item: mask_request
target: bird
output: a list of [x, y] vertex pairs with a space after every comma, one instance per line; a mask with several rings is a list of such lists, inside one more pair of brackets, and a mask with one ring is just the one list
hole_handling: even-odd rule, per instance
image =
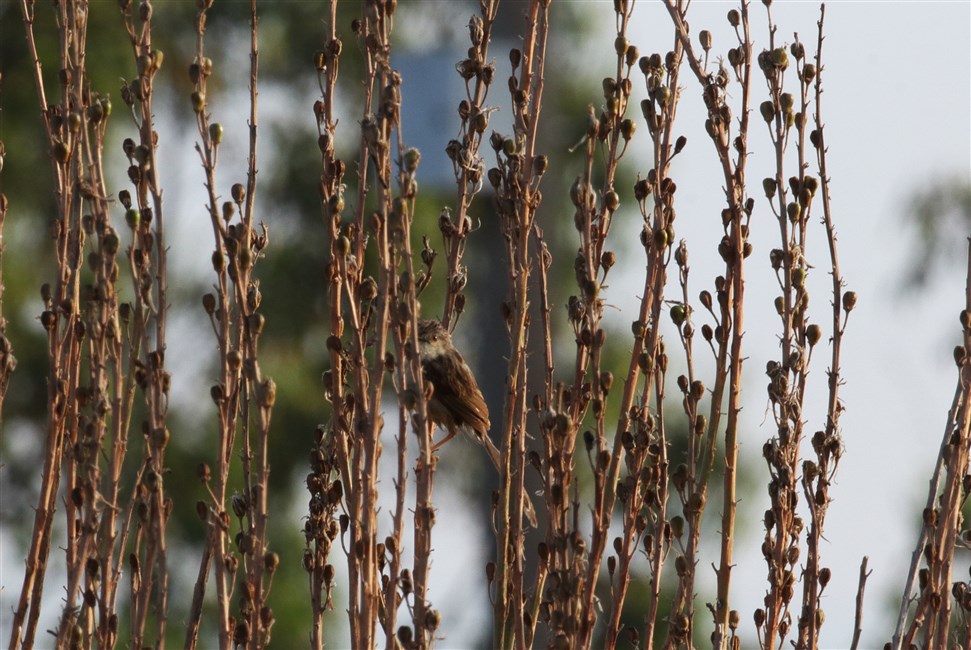
[[[438, 320], [419, 320], [418, 325], [419, 353], [424, 379], [432, 385], [433, 391], [428, 403], [428, 409], [432, 422], [446, 430], [447, 436], [432, 446], [433, 453], [461, 431], [483, 446], [497, 471], [502, 472], [501, 454], [489, 437], [490, 425], [488, 408], [474, 375], [462, 355], [453, 344], [447, 328]], [[524, 513], [533, 528], [537, 527], [536, 513], [527, 494], [524, 504]]]

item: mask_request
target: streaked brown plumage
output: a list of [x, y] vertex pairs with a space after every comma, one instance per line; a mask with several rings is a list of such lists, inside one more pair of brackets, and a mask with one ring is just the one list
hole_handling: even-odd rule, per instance
[[[419, 352], [421, 357], [424, 377], [435, 388], [428, 403], [429, 414], [433, 422], [447, 430], [447, 436], [432, 447], [434, 452], [462, 430], [484, 446], [497, 471], [501, 472], [502, 462], [500, 453], [489, 437], [490, 424], [488, 408], [473, 374], [462, 356], [453, 345], [448, 330], [438, 320], [420, 320], [418, 324]], [[537, 526], [535, 511], [527, 495], [525, 502], [524, 513], [533, 527]]]

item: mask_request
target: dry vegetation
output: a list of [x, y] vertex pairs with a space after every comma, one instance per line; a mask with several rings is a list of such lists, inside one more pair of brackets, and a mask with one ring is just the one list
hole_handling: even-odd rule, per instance
[[[781, 38], [769, 0], [728, 10], [736, 41], [715, 47], [709, 30], [688, 30], [688, 1], [663, 0], [671, 25], [670, 43], [638, 43], [628, 32], [635, 0], [614, 0], [615, 33], [596, 36], [614, 44], [613, 74], [592, 92], [571, 189], [577, 256], [555, 259], [544, 237], [542, 186], [551, 165], [540, 139], [552, 2], [482, 0], [468, 24], [469, 53], [455, 68], [465, 84], [458, 138], [443, 143], [453, 167], [456, 191], [432, 234], [414, 228], [421, 154], [402, 140], [402, 80], [393, 57], [395, 0], [365, 0], [348, 33], [337, 30], [337, 0], [321, 3], [322, 49], [312, 56], [321, 95], [313, 107], [319, 135], [321, 224], [327, 240], [318, 262], [325, 270], [329, 365], [323, 375], [320, 428], [296, 449], [311, 447], [302, 564], [307, 573], [308, 643], [320, 649], [331, 627], [347, 626], [354, 647], [425, 648], [436, 644], [443, 614], [430, 588], [436, 521], [434, 430], [418, 350], [417, 320], [423, 316], [456, 327], [471, 292], [463, 255], [477, 233], [468, 209], [478, 200], [498, 214], [508, 294], [500, 309], [482, 309], [508, 332], [506, 400], [491, 420], [504, 465], [490, 516], [497, 554], [477, 575], [493, 606], [493, 645], [504, 648], [679, 647], [708, 644], [695, 628], [713, 629], [711, 646], [816, 648], [825, 618], [819, 601], [832, 577], [821, 549], [830, 490], [844, 448], [840, 431], [843, 335], [857, 296], [845, 288], [837, 251], [836, 206], [831, 205], [823, 101], [824, 8], [811, 42]], [[167, 218], [156, 162], [155, 81], [164, 56], [152, 43], [152, 3], [119, 1], [136, 71], [114, 103], [88, 82], [85, 54], [88, 12], [105, 9], [79, 0], [56, 1], [60, 58], [43, 65], [59, 70], [57, 87], [47, 87], [37, 52], [33, 0], [19, 0], [50, 157], [58, 212], [49, 229], [54, 260], [40, 318], [48, 340], [46, 446], [22, 588], [9, 632], [10, 650], [51, 641], [38, 627], [44, 586], [65, 590], [55, 637], [58, 648], [215, 646], [198, 634], [208, 615], [221, 648], [268, 646], [274, 621], [271, 581], [281, 561], [301, 562], [299, 551], [275, 549], [268, 535], [268, 441], [277, 386], [260, 371], [260, 259], [274, 254], [257, 208], [259, 39], [256, 1], [250, 3], [249, 145], [246, 182], [222, 188], [215, 175], [223, 133], [206, 86], [219, 67], [206, 51], [206, 19], [213, 0], [198, 0], [195, 58], [189, 70], [199, 164], [213, 236], [212, 291], [202, 299], [219, 355], [211, 390], [217, 425], [211, 465], [168, 467], [170, 371], [166, 358]], [[950, 576], [969, 483], [971, 280], [962, 345], [954, 351], [960, 377], [891, 646], [936, 647], [968, 642], [971, 586]], [[761, 447], [770, 477], [762, 543], [767, 578], [763, 608], [738, 612], [732, 599], [746, 303], [775, 300], [780, 347], [765, 377], [776, 433]], [[693, 277], [686, 242], [677, 238], [677, 184], [671, 163], [687, 145], [676, 118], [685, 92], [703, 96], [709, 145], [722, 170], [721, 238], [716, 250], [691, 251], [724, 262], [716, 278]], [[166, 527], [173, 509], [194, 507], [167, 497], [167, 482], [201, 480], [208, 498], [194, 505], [207, 530], [187, 622], [169, 626], [170, 587]], [[645, 268], [637, 317], [626, 336], [603, 328], [608, 273], [618, 264]], [[622, 259], [605, 245], [622, 203], [638, 206], [643, 258]], [[124, 123], [128, 184], [122, 187], [104, 174], [108, 120]], [[750, 256], [749, 232], [756, 212], [774, 215], [779, 240], [768, 256]], [[498, 11], [522, 15], [521, 41], [509, 53], [490, 50]], [[527, 545], [523, 514], [529, 473], [541, 484], [539, 544]], [[767, 137], [776, 163], [772, 177], [748, 178], [749, 140]], [[778, 280], [778, 296], [746, 293], [747, 265], [769, 262]], [[342, 36], [364, 52], [363, 79], [341, 79]], [[620, 161], [636, 148], [650, 161], [631, 188], [617, 185]], [[555, 324], [565, 317], [573, 336], [571, 365], [554, 364]], [[336, 119], [344, 83], [366, 89], [355, 121]], [[807, 391], [827, 393], [822, 430], [805, 431]], [[576, 283], [565, 309], [550, 302], [550, 278], [568, 275], [572, 264]], [[717, 559], [700, 555], [704, 512], [716, 512]], [[0, 401], [15, 365], [0, 317]], [[634, 580], [647, 595], [636, 625], [622, 622]], [[671, 455], [671, 429], [679, 419], [690, 423], [685, 454]], [[707, 600], [698, 596], [697, 575], [711, 564], [718, 590]], [[513, 115], [512, 133], [499, 134], [488, 125], [498, 104]], [[809, 297], [809, 273], [832, 276], [830, 295]], [[419, 299], [426, 290], [443, 292], [442, 313], [422, 313]], [[337, 155], [341, 129], [360, 137], [352, 160]], [[854, 648], [860, 639], [866, 559], [860, 569]], [[750, 11], [768, 11], [768, 34], [750, 34]], [[606, 349], [630, 351], [618, 375], [604, 363]], [[390, 517], [377, 511], [379, 490], [396, 490]], [[66, 574], [47, 572], [53, 549], [65, 554]], [[382, 476], [381, 447], [396, 458], [394, 474]], [[808, 234], [816, 228], [829, 246], [812, 251]], [[646, 100], [631, 106], [635, 86], [645, 87]], [[1, 198], [0, 221], [18, 211]], [[67, 534], [53, 538], [58, 510]], [[338, 591], [347, 614], [333, 609]]]

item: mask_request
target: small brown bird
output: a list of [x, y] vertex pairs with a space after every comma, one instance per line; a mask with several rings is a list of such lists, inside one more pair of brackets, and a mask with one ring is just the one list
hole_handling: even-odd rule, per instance
[[[484, 446], [494, 466], [501, 472], [502, 463], [500, 453], [489, 437], [490, 424], [488, 408], [472, 372], [462, 356], [453, 345], [448, 330], [438, 320], [419, 320], [418, 325], [418, 340], [424, 378], [432, 384], [434, 391], [428, 403], [429, 414], [433, 422], [447, 430], [447, 436], [433, 446], [431, 451], [435, 451], [462, 431]], [[537, 527], [536, 515], [528, 494], [524, 504], [524, 513], [532, 526]]]

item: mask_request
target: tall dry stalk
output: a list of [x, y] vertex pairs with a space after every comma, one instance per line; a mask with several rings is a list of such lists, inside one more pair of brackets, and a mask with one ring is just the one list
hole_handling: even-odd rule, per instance
[[[335, 34], [336, 3], [331, 3], [328, 39], [315, 61], [322, 96], [315, 106], [322, 157], [321, 202], [328, 242], [327, 265], [330, 336], [327, 343], [331, 364], [324, 377], [325, 393], [332, 406], [331, 422], [321, 433], [315, 454], [323, 459], [314, 468], [316, 478], [310, 486], [312, 528], [308, 527], [305, 567], [310, 573], [315, 620], [313, 644], [321, 648], [323, 612], [329, 600], [333, 569], [326, 561], [331, 544], [339, 533], [349, 569], [348, 618], [354, 647], [371, 647], [377, 643], [377, 626], [382, 627], [387, 645], [428, 646], [439, 624], [439, 613], [430, 607], [428, 588], [431, 552], [431, 532], [435, 522], [432, 494], [435, 460], [431, 453], [431, 428], [417, 342], [418, 295], [425, 286], [414, 269], [411, 245], [420, 152], [404, 146], [401, 136], [401, 77], [392, 65], [392, 37], [395, 3], [363, 1], [361, 15], [351, 26], [363, 49], [365, 76], [355, 205], [345, 205], [344, 162], [335, 156], [335, 87], [342, 44]], [[385, 407], [382, 403], [386, 374], [391, 376], [397, 397], [397, 467], [393, 481], [396, 492], [391, 533], [380, 543], [377, 504]], [[412, 528], [413, 568], [402, 567], [401, 553], [406, 543], [405, 493], [409, 472], [407, 439], [411, 430], [418, 431], [417, 491]], [[397, 625], [398, 607], [404, 602], [411, 613], [411, 625]], [[376, 267], [376, 277], [364, 274], [367, 259]], [[430, 272], [431, 254], [426, 241], [423, 257]], [[339, 531], [331, 524], [340, 504]], [[326, 500], [321, 492], [328, 484]]]
[[[230, 189], [230, 200], [219, 202], [216, 177], [219, 149], [224, 136], [224, 125], [211, 119], [208, 83], [216, 67], [205, 51], [206, 22], [212, 1], [199, 2], [196, 23], [196, 55], [188, 71], [194, 88], [190, 98], [200, 139], [196, 146], [203, 169], [207, 199], [206, 207], [214, 236], [213, 269], [215, 273], [214, 293], [203, 295], [203, 307], [208, 315], [218, 347], [218, 380], [209, 391], [217, 410], [218, 438], [214, 477], [209, 465], [200, 465], [198, 474], [209, 494], [210, 502], [197, 504], [198, 515], [209, 525], [183, 645], [187, 648], [196, 647], [202, 614], [202, 604], [211, 566], [216, 580], [219, 647], [265, 648], [269, 644], [275, 617], [266, 600], [280, 557], [269, 549], [268, 528], [269, 469], [267, 451], [272, 410], [276, 400], [276, 383], [262, 374], [259, 362], [259, 342], [266, 320], [260, 309], [262, 296], [255, 268], [269, 242], [269, 229], [262, 220], [258, 225], [255, 198], [257, 187], [259, 50], [256, 0], [249, 3], [250, 47], [247, 183], [233, 183]], [[241, 461], [242, 481], [230, 498], [231, 509], [238, 522], [235, 535], [230, 541], [233, 525], [226, 504], [231, 470], [237, 452]], [[234, 600], [239, 611], [230, 612]]]
[[[34, 33], [35, 3], [23, 1], [21, 7], [46, 136], [49, 143], [58, 213], [49, 226], [57, 265], [55, 281], [41, 288], [45, 309], [40, 320], [48, 334], [49, 377], [47, 439], [39, 500], [20, 600], [14, 614], [9, 648], [31, 647], [35, 641], [59, 485], [64, 488], [66, 583], [65, 604], [55, 635], [59, 646], [80, 642], [113, 648], [120, 632], [117, 606], [123, 568], [127, 564], [130, 603], [129, 644], [163, 646], [166, 632], [168, 580], [166, 526], [173, 505], [164, 490], [164, 450], [169, 440], [167, 417], [170, 377], [165, 365], [166, 283], [165, 222], [157, 171], [153, 109], [154, 81], [163, 57], [152, 45], [151, 3], [143, 2], [136, 13], [128, 2], [120, 3], [124, 27], [130, 39], [137, 77], [122, 85], [121, 96], [132, 117], [138, 137], [125, 139], [124, 148], [132, 190], [119, 192], [129, 235], [119, 234], [111, 224], [104, 168], [106, 124], [112, 108], [110, 100], [90, 87], [86, 58], [87, 31], [90, 6], [84, 1], [56, 5], [59, 48], [58, 101], [49, 105]], [[122, 479], [137, 391], [141, 392], [142, 457], [133, 481]], [[119, 299], [120, 260], [127, 265], [135, 301], [122, 304]], [[130, 495], [121, 493], [124, 484], [133, 485]]]

